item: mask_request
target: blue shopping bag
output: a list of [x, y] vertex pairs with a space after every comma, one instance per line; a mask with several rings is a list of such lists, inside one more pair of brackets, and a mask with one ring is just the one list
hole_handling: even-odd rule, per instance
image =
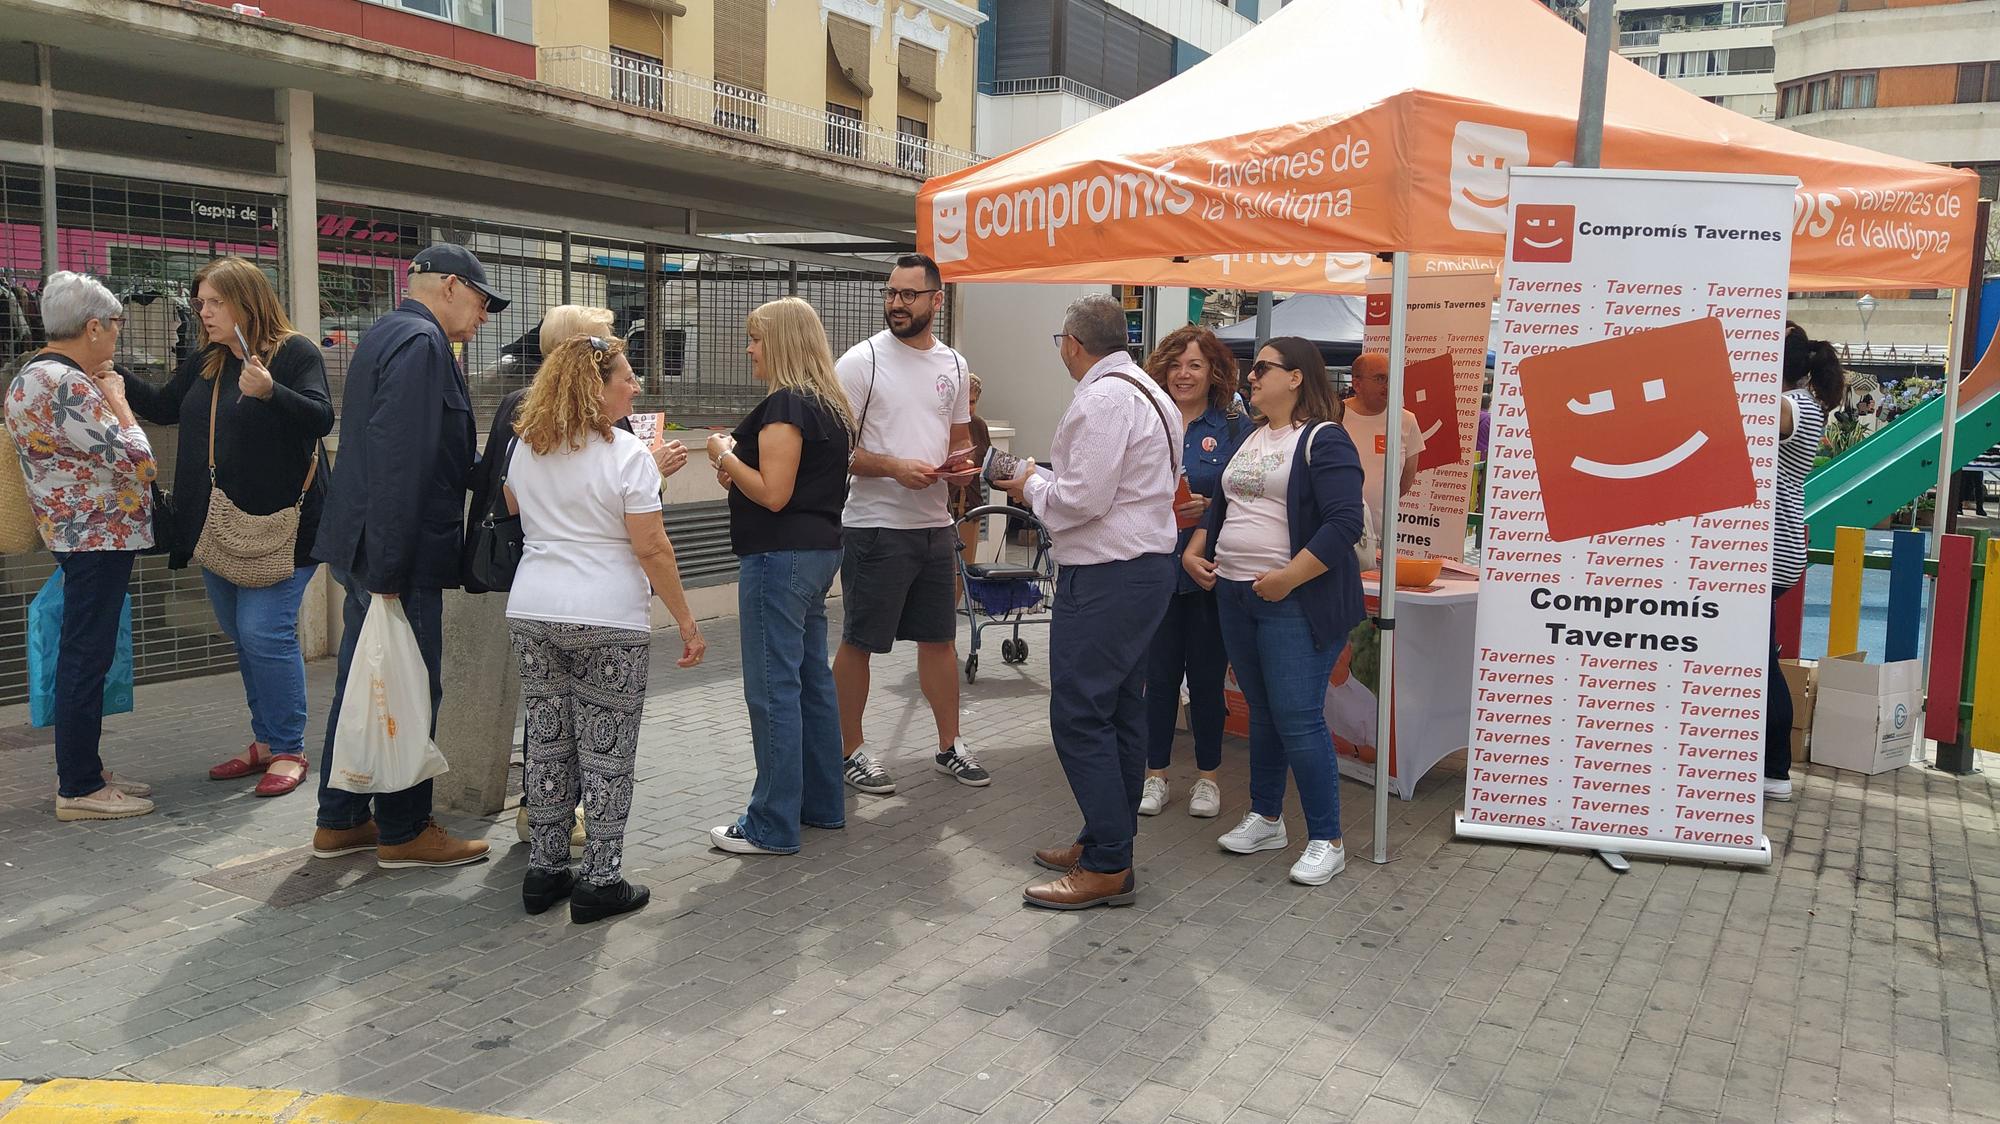
[[[63, 571], [58, 567], [31, 602], [28, 613], [28, 667], [31, 724], [35, 727], [52, 727], [56, 711], [56, 669], [62, 642], [62, 624], [64, 601]], [[102, 714], [107, 715], [131, 712], [134, 708], [133, 694], [132, 599], [127, 593], [122, 606], [113, 661], [105, 682]]]

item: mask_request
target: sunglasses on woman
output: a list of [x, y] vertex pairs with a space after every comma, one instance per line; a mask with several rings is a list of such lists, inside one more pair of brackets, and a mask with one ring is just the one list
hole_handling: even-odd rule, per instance
[[1249, 368], [1248, 377], [1254, 379], [1260, 379], [1270, 371], [1294, 371], [1298, 369], [1287, 367], [1280, 363], [1263, 360], [1258, 360]]

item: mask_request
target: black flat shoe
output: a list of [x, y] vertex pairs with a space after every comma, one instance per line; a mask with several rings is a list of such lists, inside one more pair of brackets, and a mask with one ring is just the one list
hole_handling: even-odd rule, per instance
[[633, 885], [623, 879], [607, 886], [595, 886], [585, 882], [576, 885], [569, 901], [572, 923], [585, 924], [636, 911], [644, 907], [650, 899], [650, 892], [646, 887]]
[[522, 888], [523, 904], [528, 914], [537, 915], [545, 912], [570, 895], [577, 885], [577, 876], [570, 870], [549, 871], [530, 868], [525, 876]]

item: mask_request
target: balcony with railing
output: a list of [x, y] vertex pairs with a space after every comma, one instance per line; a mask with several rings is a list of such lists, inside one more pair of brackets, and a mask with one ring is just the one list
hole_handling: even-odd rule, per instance
[[1113, 108], [1121, 104], [1123, 99], [1065, 76], [1043, 76], [1027, 78], [999, 80], [992, 82], [986, 92], [991, 96], [1019, 96], [1053, 94], [1067, 94], [1103, 108]]
[[705, 125], [794, 148], [832, 155], [921, 178], [957, 171], [979, 161], [978, 155], [914, 135], [869, 124], [842, 106], [816, 108], [769, 97], [766, 93], [670, 69], [644, 56], [579, 47], [553, 47], [539, 51], [539, 80], [547, 84], [619, 104], [634, 110]]

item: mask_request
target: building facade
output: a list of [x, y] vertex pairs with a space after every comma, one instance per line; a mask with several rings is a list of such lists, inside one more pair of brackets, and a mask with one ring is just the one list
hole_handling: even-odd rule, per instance
[[1773, 37], [1786, 16], [1786, 0], [1713, 0], [1701, 4], [1682, 0], [1617, 0], [1618, 51], [1637, 65], [1719, 105], [1760, 120], [1771, 120], [1776, 114]]
[[[818, 306], [837, 348], [877, 330], [885, 255], [910, 245], [914, 196], [924, 177], [967, 165], [972, 104], [978, 10], [946, 0], [760, 0], [762, 39], [726, 21], [718, 47], [716, 4], [641, 3], [659, 37], [656, 70], [610, 54], [642, 55], [632, 5], [531, 0], [267, 0], [242, 10], [204, 0], [0, 0], [8, 42], [0, 45], [0, 371], [9, 371], [38, 344], [32, 298], [46, 272], [74, 268], [102, 277], [126, 302], [125, 360], [138, 377], [160, 379], [195, 342], [187, 292], [195, 270], [219, 254], [241, 254], [269, 271], [299, 329], [322, 343], [336, 399], [360, 333], [401, 298], [409, 258], [434, 240], [469, 244], [514, 302], [463, 351], [481, 433], [497, 400], [533, 374], [521, 356], [546, 307], [568, 301], [612, 306], [645, 384], [640, 406], [690, 426], [731, 423], [762, 395], [743, 354], [743, 315], [760, 302], [795, 293]], [[142, 682], [234, 667], [195, 573], [147, 557], [134, 578], [135, 667]], [[721, 494], [708, 473], [685, 472], [671, 482], [667, 520], [695, 585], [733, 582]], [[46, 553], [0, 559], [0, 704], [22, 693], [25, 607], [53, 568]], [[333, 635], [322, 578], [301, 617], [309, 652], [323, 651]], [[836, 16], [864, 32], [865, 56], [835, 53], [853, 46]], [[865, 93], [836, 114], [835, 77]], [[171, 477], [171, 432], [153, 437]], [[594, 10], [604, 39], [574, 30]]]
[[[1910, 158], [1975, 170], [1982, 176], [1982, 198], [2000, 196], [2000, 0], [1789, 0], [1785, 23], [1775, 36], [1778, 123], [1807, 134]], [[1794, 300], [1793, 317], [1815, 335], [1843, 344], [1856, 365], [1897, 364], [1909, 359], [1942, 364], [1948, 333], [1948, 291], [1880, 291], [1830, 294]], [[2000, 223], [1986, 231], [1989, 272], [2000, 265]]]
[[[998, 155], [1053, 134], [1141, 94], [1200, 63], [1282, 7], [1280, 0], [980, 0], [980, 10], [991, 18], [980, 28], [975, 147], [984, 156]], [[1081, 294], [1114, 292], [1110, 285], [959, 285], [955, 303], [955, 338], [983, 379], [982, 414], [1014, 428], [1013, 449], [1043, 457], [1073, 389], [1053, 350], [1033, 342], [1058, 329], [1064, 308]], [[1139, 353], [1172, 329], [1189, 322], [1189, 290], [1166, 288], [1115, 292], [1128, 309], [1131, 343]]]

